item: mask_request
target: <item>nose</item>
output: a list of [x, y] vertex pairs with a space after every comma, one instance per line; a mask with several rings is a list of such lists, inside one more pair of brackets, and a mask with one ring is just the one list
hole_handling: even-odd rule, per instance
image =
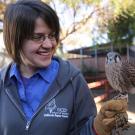
[[53, 46], [51, 40], [47, 37], [46, 37], [43, 42], [42, 45], [42, 47], [51, 48]]

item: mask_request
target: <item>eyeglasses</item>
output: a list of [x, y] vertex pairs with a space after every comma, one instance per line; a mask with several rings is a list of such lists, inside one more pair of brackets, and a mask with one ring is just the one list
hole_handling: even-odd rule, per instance
[[56, 34], [54, 33], [50, 33], [52, 34], [45, 35], [42, 33], [36, 33], [38, 34], [34, 34], [34, 35], [30, 37], [30, 39], [38, 43], [41, 43], [48, 38], [50, 41], [55, 41], [56, 39]]

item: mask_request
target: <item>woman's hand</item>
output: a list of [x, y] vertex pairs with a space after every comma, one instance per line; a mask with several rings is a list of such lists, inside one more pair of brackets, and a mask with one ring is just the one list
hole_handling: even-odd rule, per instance
[[[113, 128], [116, 127], [116, 122], [119, 123], [119, 126], [123, 126], [127, 124], [128, 118], [127, 111], [126, 113], [127, 109], [127, 101], [125, 100], [113, 100], [112, 98], [112, 100], [105, 102], [103, 106], [101, 108], [94, 121], [94, 127], [97, 133], [97, 134], [102, 135], [110, 135], [112, 131]], [[121, 116], [123, 122], [123, 118], [125, 122], [125, 123], [120, 121], [122, 120], [118, 118], [120, 118]]]

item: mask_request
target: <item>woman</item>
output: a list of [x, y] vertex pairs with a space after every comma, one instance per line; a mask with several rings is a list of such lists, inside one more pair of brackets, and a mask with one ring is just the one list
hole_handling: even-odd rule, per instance
[[30, 0], [25, 1], [19, 1], [13, 4], [10, 4], [6, 9], [4, 17], [4, 39], [6, 48], [9, 55], [12, 59], [14, 61], [1, 71], [1, 75], [0, 114], [0, 134], [3, 135], [26, 135], [24, 134], [33, 135], [80, 135], [78, 134], [91, 135], [96, 134], [96, 125], [98, 125], [97, 118], [95, 121], [95, 126], [93, 126], [94, 119], [96, 115], [96, 107], [91, 93], [89, 90], [86, 82], [79, 71], [67, 61], [64, 61], [60, 58], [53, 56], [57, 47], [59, 41], [60, 29], [59, 20], [56, 14], [53, 9], [46, 4], [40, 1]]

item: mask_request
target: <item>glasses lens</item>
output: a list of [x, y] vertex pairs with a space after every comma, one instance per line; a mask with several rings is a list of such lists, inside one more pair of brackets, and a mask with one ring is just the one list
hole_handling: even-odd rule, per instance
[[51, 33], [53, 34], [49, 34], [48, 37], [49, 39], [53, 41], [54, 40], [56, 39], [55, 33]]
[[56, 40], [56, 34], [54, 33], [52, 33], [48, 35], [46, 35], [38, 33], [39, 34], [33, 34], [35, 35], [31, 36], [31, 40], [35, 41], [36, 42], [43, 42], [43, 41], [47, 39], [45, 38], [47, 38], [52, 41]]
[[38, 41], [37, 42], [45, 40], [44, 39], [44, 35], [39, 34], [35, 34], [30, 38], [34, 41]]

